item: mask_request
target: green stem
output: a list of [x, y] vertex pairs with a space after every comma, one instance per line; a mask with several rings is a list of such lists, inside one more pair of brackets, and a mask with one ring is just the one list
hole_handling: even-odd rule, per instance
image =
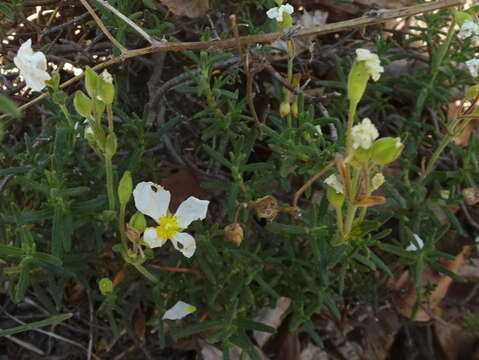
[[293, 78], [293, 63], [295, 55], [294, 45], [293, 40], [289, 40], [287, 41], [288, 61], [288, 70], [287, 79], [289, 83], [291, 83]]
[[440, 144], [436, 149], [429, 161], [425, 172], [423, 175], [422, 179], [425, 179], [431, 172], [434, 168], [435, 164], [437, 161], [440, 155], [444, 150], [452, 139], [452, 136], [449, 134], [445, 136]]
[[115, 198], [113, 186], [113, 175], [112, 160], [109, 156], [105, 156], [105, 160], [106, 182], [107, 190], [109, 205], [109, 209], [113, 211], [115, 211]]
[[363, 207], [360, 209], [359, 218], [359, 223], [361, 223], [364, 219], [365, 218], [368, 207]]
[[357, 206], [350, 203], [349, 202], [348, 206], [346, 218], [345, 227], [344, 231], [345, 231], [346, 236], [349, 236], [350, 232], [351, 232], [352, 226], [356, 212], [356, 211], [358, 207]]
[[70, 128], [73, 128], [73, 122], [71, 118], [71, 116], [67, 108], [64, 104], [61, 104], [59, 105], [61, 110], [65, 116], [67, 120], [67, 122]]
[[337, 224], [338, 228], [341, 235], [342, 236], [344, 232], [344, 221], [342, 211], [342, 206], [338, 206], [337, 208], [336, 206], [336, 210]]
[[126, 226], [125, 219], [125, 215], [126, 203], [124, 204], [120, 204], [119, 222], [120, 232], [120, 236], [123, 247], [126, 253], [128, 250], [127, 238], [125, 230]]
[[140, 264], [132, 264], [138, 271], [148, 279], [153, 282], [156, 283], [158, 282], [158, 279], [150, 272], [143, 266]]
[[349, 156], [352, 152], [352, 129], [355, 115], [358, 103], [359, 102], [350, 102], [350, 104], [348, 114], [348, 119], [346, 137], [346, 154]]
[[107, 110], [108, 126], [108, 129], [110, 134], [114, 132], [113, 115], [112, 111], [112, 107], [111, 104], [109, 104], [106, 106]]

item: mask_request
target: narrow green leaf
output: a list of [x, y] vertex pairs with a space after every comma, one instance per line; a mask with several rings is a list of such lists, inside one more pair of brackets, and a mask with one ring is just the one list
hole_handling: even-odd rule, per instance
[[61, 322], [66, 320], [72, 317], [74, 313], [65, 313], [48, 318], [40, 321], [34, 322], [16, 327], [13, 328], [0, 330], [0, 337], [12, 335], [23, 332], [38, 328], [47, 326]]

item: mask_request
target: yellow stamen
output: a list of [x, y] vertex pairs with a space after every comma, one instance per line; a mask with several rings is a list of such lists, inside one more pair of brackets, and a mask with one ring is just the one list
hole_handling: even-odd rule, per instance
[[178, 225], [177, 218], [172, 214], [168, 212], [165, 216], [160, 217], [158, 220], [158, 224], [160, 224], [156, 227], [157, 235], [158, 237], [164, 239], [171, 239], [178, 232], [182, 230]]

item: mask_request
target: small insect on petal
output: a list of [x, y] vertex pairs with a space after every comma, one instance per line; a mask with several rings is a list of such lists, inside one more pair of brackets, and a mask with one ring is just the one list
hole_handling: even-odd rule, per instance
[[196, 307], [192, 305], [186, 303], [182, 301], [178, 301], [173, 307], [166, 311], [162, 318], [163, 320], [167, 319], [168, 320], [176, 320], [181, 319], [190, 314], [196, 311]]

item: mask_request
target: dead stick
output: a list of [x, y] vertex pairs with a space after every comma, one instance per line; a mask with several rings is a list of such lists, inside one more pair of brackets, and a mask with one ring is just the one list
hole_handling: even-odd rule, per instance
[[[312, 27], [301, 30], [289, 37], [296, 38], [314, 35], [323, 35], [335, 32], [344, 31], [353, 28], [383, 23], [393, 19], [413, 16], [418, 14], [464, 4], [465, 0], [443, 0], [403, 8], [394, 10], [385, 10], [375, 16], [365, 16], [355, 19]], [[114, 64], [130, 58], [160, 51], [171, 51], [194, 50], [213, 48], [231, 48], [240, 45], [259, 43], [270, 43], [280, 38], [284, 34], [280, 32], [273, 32], [273, 33], [243, 36], [238, 38], [232, 38], [224, 40], [205, 42], [166, 42], [152, 46], [128, 51], [120, 56], [108, 60], [93, 67], [94, 70], [100, 70]], [[40, 101], [48, 96], [48, 92], [19, 107], [20, 112]], [[82, 78], [82, 74], [62, 83], [61, 88], [71, 85]], [[11, 116], [7, 114], [0, 116], [1, 121]]]

